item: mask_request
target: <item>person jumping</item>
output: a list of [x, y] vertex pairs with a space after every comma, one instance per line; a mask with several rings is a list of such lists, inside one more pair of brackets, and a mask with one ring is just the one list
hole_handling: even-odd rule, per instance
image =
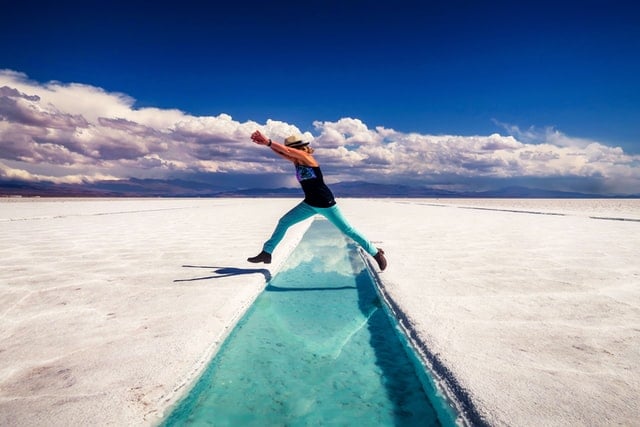
[[343, 233], [352, 239], [375, 259], [382, 272], [388, 265], [382, 249], [374, 247], [371, 242], [349, 224], [338, 207], [331, 191], [325, 183], [319, 164], [313, 156], [314, 149], [309, 146], [309, 142], [304, 142], [300, 135], [293, 135], [285, 139], [284, 145], [273, 141], [264, 136], [260, 131], [255, 131], [250, 138], [257, 144], [266, 146], [285, 159], [295, 164], [296, 176], [303, 190], [305, 196], [304, 200], [280, 218], [274, 231], [270, 238], [264, 243], [262, 251], [256, 256], [246, 259], [251, 263], [271, 263], [272, 253], [290, 227], [316, 214], [324, 216]]

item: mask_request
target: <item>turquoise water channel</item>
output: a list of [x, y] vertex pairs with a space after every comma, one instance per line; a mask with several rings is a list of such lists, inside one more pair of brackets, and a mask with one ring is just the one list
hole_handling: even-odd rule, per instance
[[316, 220], [283, 266], [231, 333], [194, 387], [163, 422], [163, 426], [318, 426], [323, 425], [356, 426], [421, 426], [454, 425], [455, 415], [416, 372], [416, 364], [407, 348], [398, 337], [394, 324], [383, 309], [368, 271], [353, 242], [347, 240], [326, 220]]

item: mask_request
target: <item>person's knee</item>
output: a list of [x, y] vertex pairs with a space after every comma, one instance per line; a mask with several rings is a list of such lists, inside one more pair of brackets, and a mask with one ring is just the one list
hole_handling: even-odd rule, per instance
[[288, 228], [293, 222], [292, 218], [285, 216], [281, 218], [280, 218], [277, 225], [280, 227]]
[[350, 227], [347, 227], [342, 230], [344, 234], [351, 238], [355, 240], [354, 237], [358, 236], [359, 234], [354, 228], [349, 226]]

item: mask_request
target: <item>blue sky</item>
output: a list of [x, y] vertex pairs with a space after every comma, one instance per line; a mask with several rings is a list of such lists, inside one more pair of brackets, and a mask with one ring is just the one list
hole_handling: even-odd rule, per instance
[[[463, 138], [463, 168], [434, 166], [437, 178], [425, 168], [394, 172], [401, 157], [381, 155], [391, 167], [377, 181], [405, 181], [420, 174], [425, 184], [466, 186], [473, 182], [501, 182], [506, 178], [547, 183], [558, 177], [566, 183], [556, 188], [576, 189], [593, 188], [600, 192], [619, 192], [637, 184], [640, 143], [640, 7], [631, 1], [512, 1], [508, 2], [432, 1], [367, 2], [363, 1], [241, 2], [182, 2], [164, 5], [145, 2], [17, 2], [3, 8], [0, 36], [0, 68], [5, 70], [7, 84], [24, 96], [37, 95], [43, 100], [54, 82], [68, 88], [78, 85], [118, 96], [135, 113], [151, 108], [166, 112], [177, 110], [195, 120], [229, 115], [237, 128], [229, 138], [238, 140], [237, 131], [249, 122], [284, 132], [293, 128], [325, 141], [330, 171], [338, 175], [347, 166], [359, 169], [358, 161], [372, 167], [372, 144], [391, 149], [389, 143], [407, 144], [413, 134], [440, 145], [437, 162], [443, 162], [453, 145], [438, 137]], [[584, 164], [580, 170], [559, 165], [544, 172], [533, 166], [501, 172], [499, 163], [512, 164], [506, 153], [470, 164], [464, 160], [474, 137], [490, 138], [494, 133], [519, 143], [517, 158], [524, 159], [528, 152], [597, 145], [609, 155], [618, 148], [625, 157], [611, 162], [614, 171]], [[17, 155], [16, 143], [5, 128], [0, 155], [5, 177], [23, 172], [25, 176], [135, 176], [133, 165], [102, 165], [100, 170], [70, 164], [73, 152], [64, 164], [54, 160], [48, 169], [45, 155]], [[237, 166], [200, 168], [180, 158], [190, 172], [254, 174]], [[352, 136], [365, 130], [345, 129], [344, 118], [358, 121], [367, 129], [363, 142]], [[260, 171], [286, 173], [261, 154]], [[158, 149], [146, 148], [137, 154], [167, 162]], [[343, 174], [340, 179], [367, 179], [366, 167], [353, 175]], [[123, 114], [115, 117], [146, 126], [150, 124]], [[55, 111], [78, 115], [84, 112], [55, 106]], [[211, 135], [195, 142], [201, 146], [214, 143]], [[77, 144], [49, 141], [71, 151]], [[432, 150], [424, 150], [424, 161], [434, 161]], [[5, 123], [20, 115], [5, 111]], [[162, 176], [158, 170], [138, 176]], [[343, 142], [329, 138], [339, 132]], [[237, 155], [239, 163], [246, 158], [244, 152]], [[176, 175], [180, 168], [174, 164], [170, 170]], [[592, 162], [594, 153], [583, 154]]]

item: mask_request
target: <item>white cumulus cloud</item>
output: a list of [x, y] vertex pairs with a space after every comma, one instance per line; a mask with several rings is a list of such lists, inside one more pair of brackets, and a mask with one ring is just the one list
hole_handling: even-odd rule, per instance
[[[262, 124], [253, 121], [239, 122], [223, 112], [217, 116], [194, 116], [175, 109], [136, 108], [134, 99], [125, 94], [113, 93], [86, 84], [53, 82], [39, 83], [18, 72], [0, 69], [0, 178], [72, 182], [124, 178], [164, 178], [191, 174], [280, 175], [290, 173], [290, 167], [273, 153], [252, 143], [249, 136], [257, 128], [276, 141], [301, 132], [297, 126], [282, 121], [270, 120]], [[518, 126], [495, 122], [507, 131], [508, 135], [493, 134], [485, 136], [437, 135], [406, 133], [383, 127], [370, 128], [361, 119], [345, 117], [334, 122], [314, 121], [315, 136], [306, 131], [304, 138], [312, 141], [329, 181], [345, 180], [428, 185], [472, 188], [475, 182], [491, 180], [564, 178], [598, 180], [598, 188], [615, 193], [640, 193], [640, 157], [627, 154], [620, 148], [597, 141], [571, 137], [553, 128], [521, 130]]]

